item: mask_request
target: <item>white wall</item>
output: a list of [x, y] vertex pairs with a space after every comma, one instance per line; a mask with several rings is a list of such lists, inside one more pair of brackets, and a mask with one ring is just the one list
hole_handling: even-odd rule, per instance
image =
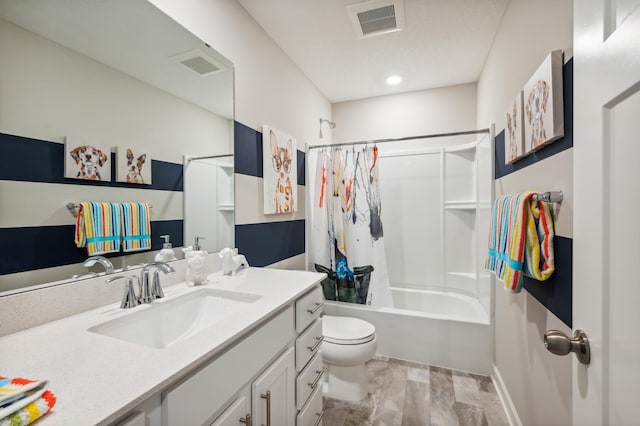
[[339, 103], [333, 104], [333, 120], [336, 124], [333, 134], [333, 142], [348, 142], [371, 139], [391, 138], [468, 130], [474, 130], [476, 126], [476, 84], [468, 84], [447, 87]]
[[261, 130], [263, 124], [268, 124], [296, 137], [301, 147], [303, 143], [318, 143], [318, 117], [331, 118], [331, 105], [312, 83], [241, 6], [236, 0], [187, 0], [178, 2], [171, 0], [151, 0], [151, 2], [234, 63], [235, 71], [235, 119], [240, 122], [256, 130]]
[[[495, 365], [522, 423], [526, 425], [568, 425], [572, 423], [571, 405], [572, 361], [570, 357], [558, 357], [546, 351], [541, 338], [547, 329], [559, 329], [570, 335], [572, 331], [526, 291], [516, 294], [507, 293], [497, 286], [495, 302]], [[511, 0], [478, 83], [478, 127], [486, 127], [495, 121], [497, 134], [504, 129], [506, 107], [551, 50], [562, 49], [565, 53], [565, 60], [572, 56], [573, 36], [573, 2], [552, 0]], [[563, 189], [565, 196], [556, 223], [556, 234], [568, 238], [572, 238], [572, 170], [573, 148], [496, 180], [496, 195], [526, 190], [534, 186], [546, 190]], [[505, 161], [497, 157], [496, 161]]]
[[[298, 149], [304, 150], [305, 144], [331, 143], [331, 133], [326, 131], [325, 139], [319, 140], [319, 117], [331, 119], [331, 104], [268, 35], [235, 0], [191, 0], [178, 2], [170, 0], [149, 0], [154, 4], [233, 62], [235, 69], [235, 120], [255, 130], [261, 131], [263, 125], [267, 124], [295, 137], [298, 143]], [[298, 186], [298, 212], [290, 215], [267, 215], [262, 214], [263, 178], [236, 174], [236, 225], [305, 219], [305, 188]], [[299, 255], [279, 262], [276, 266], [291, 269], [305, 269], [304, 256]]]

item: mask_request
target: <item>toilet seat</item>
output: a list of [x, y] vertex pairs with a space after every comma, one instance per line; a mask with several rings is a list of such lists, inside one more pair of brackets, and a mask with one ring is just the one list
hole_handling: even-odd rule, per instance
[[341, 317], [325, 315], [322, 322], [324, 341], [330, 343], [341, 345], [357, 345], [366, 343], [372, 341], [375, 337], [375, 327], [371, 324], [358, 318], [346, 317]]

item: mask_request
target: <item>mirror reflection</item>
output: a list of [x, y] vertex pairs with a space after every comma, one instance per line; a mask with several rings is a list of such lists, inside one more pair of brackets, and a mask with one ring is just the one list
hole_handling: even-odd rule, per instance
[[[89, 255], [86, 249], [76, 247], [74, 240], [77, 209], [67, 209], [67, 205], [88, 201], [150, 203], [151, 250], [111, 253], [105, 255], [117, 269], [153, 260], [165, 241], [160, 237], [168, 234], [177, 259], [184, 257], [179, 247], [192, 244], [193, 235], [206, 234], [203, 246], [210, 252], [233, 244], [233, 168], [224, 165], [233, 164], [233, 64], [145, 0], [112, 0], [108, 2], [79, 0], [0, 0], [0, 85], [4, 93], [0, 100], [0, 196], [0, 295], [35, 288], [44, 283], [65, 282], [75, 275], [82, 279], [90, 272], [104, 273], [100, 265], [82, 266]], [[65, 171], [72, 147], [104, 147], [102, 175], [110, 179], [81, 179]], [[202, 198], [216, 199], [211, 215], [194, 215], [186, 200], [213, 176], [217, 180], [204, 186], [216, 189]], [[127, 180], [124, 168], [139, 165], [142, 157], [147, 174], [144, 178]], [[188, 178], [193, 165], [211, 163], [216, 172]], [[200, 213], [211, 207], [190, 204]], [[127, 154], [130, 149], [134, 154], [127, 165]], [[201, 158], [188, 164], [186, 158]]]

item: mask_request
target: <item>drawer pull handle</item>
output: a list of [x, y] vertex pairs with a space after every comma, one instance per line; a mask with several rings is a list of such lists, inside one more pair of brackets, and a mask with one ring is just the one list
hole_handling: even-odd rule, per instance
[[249, 412], [246, 416], [239, 419], [239, 422], [246, 424], [247, 426], [251, 426], [251, 416]]
[[313, 382], [309, 382], [308, 384], [312, 389], [316, 389], [315, 388], [325, 372], [325, 369], [323, 368], [320, 370], [316, 370], [317, 375]]
[[270, 391], [266, 391], [265, 395], [264, 393], [259, 396], [263, 399], [266, 399], [266, 413], [267, 421], [266, 426], [271, 426], [271, 396]]
[[312, 352], [314, 352], [320, 345], [323, 341], [323, 337], [322, 336], [320, 337], [316, 337], [316, 343], [311, 346], [307, 346], [308, 350], [309, 350]]
[[314, 426], [318, 426], [322, 420], [323, 417], [325, 413], [325, 412], [324, 408], [320, 413], [316, 413], [316, 417], [317, 415], [318, 417], [314, 425]]
[[325, 302], [316, 302], [312, 308], [308, 308], [307, 311], [307, 312], [311, 314], [315, 314], [319, 309], [323, 307], [324, 303]]

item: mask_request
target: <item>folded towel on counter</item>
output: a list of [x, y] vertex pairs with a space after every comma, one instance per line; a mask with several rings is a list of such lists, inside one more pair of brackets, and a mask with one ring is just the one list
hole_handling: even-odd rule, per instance
[[122, 203], [123, 237], [123, 251], [128, 252], [151, 249], [151, 245], [150, 204], [143, 202], [131, 202], [129, 203]]
[[541, 281], [548, 279], [555, 270], [553, 246], [554, 230], [550, 204], [543, 201], [534, 201], [532, 197], [537, 192], [525, 192], [518, 194], [511, 194], [499, 197], [495, 200], [492, 211], [489, 239], [488, 256], [485, 268], [490, 271], [495, 273], [498, 280], [503, 281], [506, 289], [515, 292], [520, 292], [523, 286], [523, 274]]
[[51, 391], [46, 389], [48, 382], [21, 378], [7, 378], [0, 375], [0, 426], [22, 426], [30, 424], [46, 414], [52, 409], [56, 402], [56, 395]]
[[121, 211], [119, 203], [93, 202], [80, 202], [79, 207], [75, 231], [75, 242], [77, 247], [87, 247], [88, 255], [95, 255], [119, 251], [121, 242]]

